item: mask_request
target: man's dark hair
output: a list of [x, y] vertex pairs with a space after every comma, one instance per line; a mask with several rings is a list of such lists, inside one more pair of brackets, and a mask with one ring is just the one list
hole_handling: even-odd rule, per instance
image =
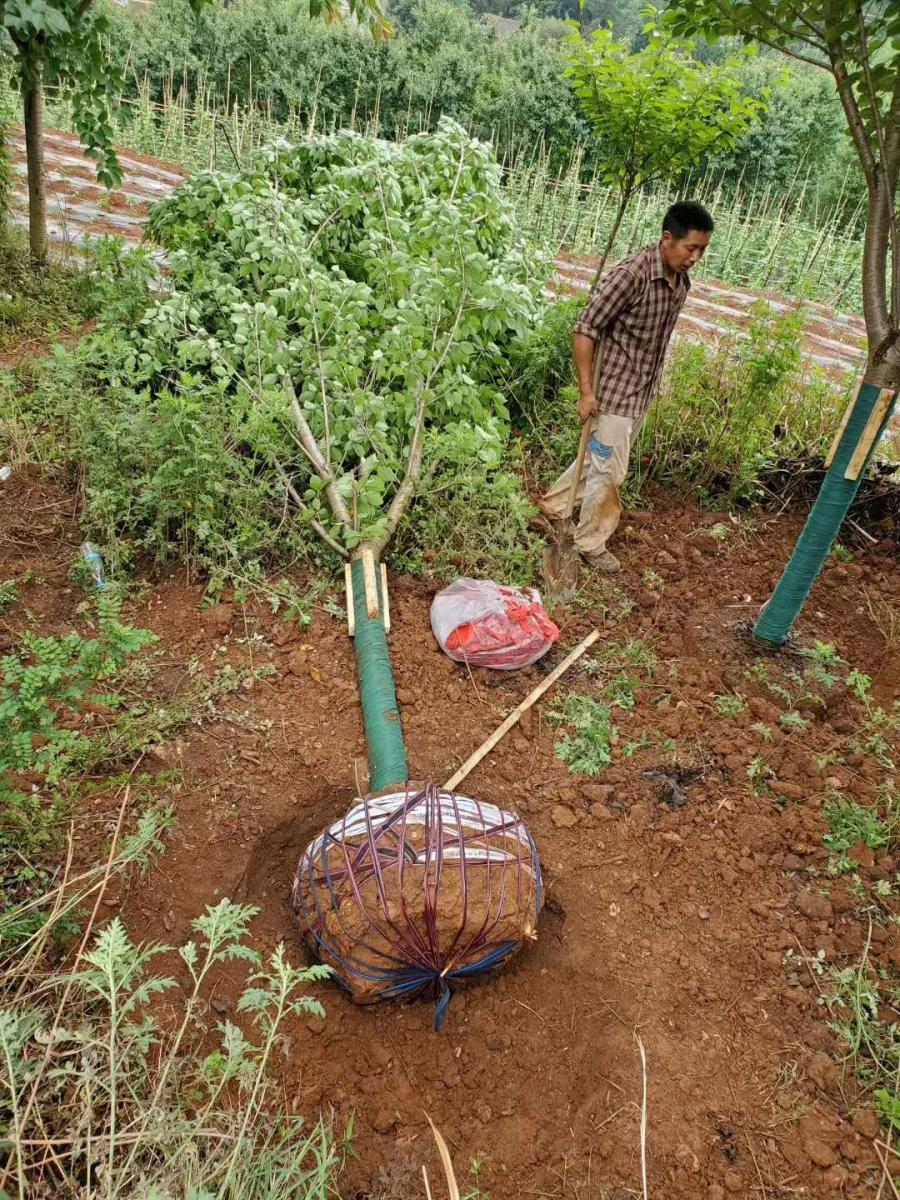
[[699, 202], [689, 201], [679, 201], [672, 205], [666, 212], [663, 222], [663, 232], [669, 232], [675, 240], [681, 240], [692, 230], [711, 234], [714, 229], [714, 221], [709, 212]]

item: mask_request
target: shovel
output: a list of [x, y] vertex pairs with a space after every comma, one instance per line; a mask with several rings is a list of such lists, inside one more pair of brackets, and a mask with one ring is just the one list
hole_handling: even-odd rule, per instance
[[543, 571], [545, 582], [545, 591], [551, 600], [562, 603], [574, 595], [578, 585], [580, 561], [574, 542], [572, 523], [578, 486], [581, 479], [586, 451], [591, 434], [592, 421], [589, 419], [583, 423], [573, 478], [570, 486], [566, 508], [560, 531], [555, 541], [545, 546], [543, 557]]

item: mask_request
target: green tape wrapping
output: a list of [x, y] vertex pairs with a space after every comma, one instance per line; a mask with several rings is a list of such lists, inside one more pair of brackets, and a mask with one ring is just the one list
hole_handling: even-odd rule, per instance
[[380, 569], [376, 563], [376, 582], [379, 598], [379, 615], [371, 619], [367, 614], [362, 560], [354, 560], [351, 567], [355, 626], [355, 647], [358, 669], [360, 695], [367, 745], [371, 792], [377, 792], [396, 784], [405, 785], [408, 780], [408, 770], [404, 743], [386, 637], [381, 614], [384, 609]]
[[889, 421], [896, 401], [895, 395], [864, 466], [855, 480], [844, 479], [844, 473], [880, 393], [879, 385], [863, 382], [831, 465], [823, 481], [820, 491], [791, 557], [772, 595], [760, 614], [754, 629], [755, 635], [779, 645], [785, 641], [828, 555], [834, 540], [855, 496], [869, 460], [885, 427]]

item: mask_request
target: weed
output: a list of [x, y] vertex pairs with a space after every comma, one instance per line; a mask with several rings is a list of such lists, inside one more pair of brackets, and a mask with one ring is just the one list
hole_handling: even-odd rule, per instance
[[881, 1015], [900, 1004], [900, 990], [895, 979], [876, 969], [869, 961], [869, 940], [858, 964], [831, 971], [831, 987], [826, 999], [831, 1016], [830, 1026], [844, 1043], [846, 1058], [852, 1065], [864, 1090], [873, 1094], [882, 1119], [900, 1133], [896, 1082], [900, 1074], [900, 1031], [894, 1019]]
[[608, 682], [603, 692], [604, 699], [608, 701], [611, 706], [626, 710], [634, 709], [636, 702], [635, 692], [640, 682], [637, 678], [620, 671], [613, 679]]
[[665, 582], [661, 576], [650, 568], [646, 568], [642, 574], [641, 579], [642, 586], [661, 592], [665, 590]]
[[841, 665], [845, 665], [845, 661], [837, 652], [833, 645], [816, 640], [813, 647], [800, 649], [800, 654], [810, 664], [804, 673], [814, 682], [827, 687], [833, 686], [839, 680], [834, 670]]
[[31, 266], [23, 234], [15, 227], [5, 224], [0, 239], [0, 348], [5, 348], [22, 339], [53, 336], [78, 324], [86, 315], [89, 286], [83, 267], [75, 260], [63, 260], [53, 256], [41, 269]]
[[528, 528], [528, 521], [536, 512], [525, 493], [515, 468], [522, 466], [517, 453], [510, 450], [504, 471], [490, 472], [468, 463], [463, 471], [447, 465], [425, 485], [398, 533], [398, 542], [390, 557], [396, 569], [446, 580], [463, 575], [493, 578], [516, 584], [533, 584], [540, 559], [540, 543], [537, 534]]
[[806, 730], [808, 727], [808, 722], [800, 713], [795, 710], [790, 710], [781, 714], [778, 719], [781, 727], [787, 730]]
[[895, 841], [900, 827], [900, 813], [894, 813], [891, 801], [887, 798], [884, 815], [880, 816], [877, 808], [863, 806], [846, 797], [835, 795], [825, 800], [822, 810], [830, 830], [823, 836], [823, 844], [834, 854], [828, 868], [832, 874], [854, 871], [857, 865], [846, 855], [849, 849], [860, 843], [872, 849], [887, 847]]
[[0, 660], [0, 795], [3, 801], [0, 822], [0, 853], [14, 852], [28, 857], [52, 838], [64, 801], [58, 786], [67, 774], [90, 766], [97, 759], [91, 731], [93, 718], [111, 715], [118, 698], [96, 693], [100, 684], [110, 678], [130, 656], [154, 638], [148, 631], [130, 629], [117, 621], [121, 602], [113, 593], [103, 594], [98, 602], [100, 636], [89, 640], [74, 632], [62, 637], [41, 637], [26, 630], [17, 651]]
[[570, 694], [549, 716], [557, 723], [571, 727], [572, 733], [566, 733], [556, 742], [555, 751], [557, 756], [569, 765], [570, 770], [577, 774], [596, 775], [611, 763], [611, 739], [615, 733], [609, 706], [590, 697], [578, 694]]
[[746, 770], [747, 776], [754, 788], [762, 786], [767, 779], [774, 778], [774, 772], [761, 755], [756, 755], [748, 764]]
[[18, 582], [14, 579], [8, 579], [0, 582], [0, 613], [7, 611], [11, 606], [20, 600], [20, 596], [18, 588]]
[[714, 702], [717, 711], [720, 715], [728, 717], [736, 717], [743, 713], [747, 708], [747, 701], [743, 695], [737, 693], [733, 694], [724, 694], [716, 696]]
[[853, 562], [853, 556], [851, 552], [840, 543], [837, 542], [832, 546], [831, 553], [836, 560], [843, 562]]
[[729, 536], [731, 531], [728, 525], [723, 522], [717, 522], [705, 530], [706, 536], [718, 541], [725, 541]]
[[872, 678], [856, 669], [852, 669], [848, 674], [846, 680], [846, 685], [860, 701], [867, 703], [871, 689]]
[[765, 743], [770, 743], [774, 735], [773, 729], [769, 726], [762, 722], [755, 722], [750, 727], [751, 731], [755, 732]]
[[890, 712], [883, 709], [879, 706], [870, 705], [858, 735], [851, 739], [850, 745], [854, 751], [872, 756], [886, 770], [892, 772], [896, 769], [893, 756], [900, 731], [900, 701], [895, 701]]
[[[301, 1117], [289, 1117], [277, 1109], [277, 1090], [267, 1075], [287, 1018], [325, 1013], [303, 989], [328, 975], [327, 967], [293, 968], [280, 944], [265, 961], [245, 943], [248, 925], [257, 910], [224, 899], [193, 921], [194, 937], [177, 951], [190, 979], [178, 1027], [163, 1034], [147, 1007], [154, 996], [173, 990], [175, 981], [155, 968], [164, 946], [134, 944], [117, 916], [94, 939], [72, 972], [49, 973], [36, 981], [10, 968], [6, 982], [15, 998], [0, 1014], [4, 1119], [13, 1181], [20, 1194], [72, 1195], [70, 1163], [80, 1178], [102, 1181], [103, 1195], [215, 1195], [225, 1200], [262, 1200], [275, 1194], [296, 1196], [300, 1200], [325, 1200], [334, 1185], [341, 1155], [326, 1125], [306, 1129]], [[243, 959], [253, 970], [235, 1008], [258, 1031], [255, 1040], [228, 1019], [217, 1025], [220, 1047], [200, 1060], [198, 1039], [209, 1019], [202, 989], [214, 966]], [[55, 1155], [45, 1156], [39, 1146], [48, 1137], [54, 1139]], [[49, 1040], [43, 1031], [52, 1027], [59, 1035]]]

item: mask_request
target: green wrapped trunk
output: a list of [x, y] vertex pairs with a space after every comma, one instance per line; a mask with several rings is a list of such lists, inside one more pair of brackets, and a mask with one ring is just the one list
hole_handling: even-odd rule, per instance
[[[832, 544], [851, 505], [867, 466], [896, 405], [896, 393], [889, 397], [878, 384], [863, 381], [839, 437], [832, 460], [816, 501], [791, 557], [772, 595], [760, 614], [754, 629], [756, 635], [776, 645], [785, 641], [830, 551]], [[868, 445], [862, 459], [848, 472], [852, 460], [865, 432]], [[854, 478], [844, 478], [849, 472]]]
[[370, 782], [368, 791], [376, 793], [397, 785], [404, 787], [408, 780], [408, 770], [401, 723], [384, 626], [385, 598], [382, 589], [381, 570], [376, 562], [375, 579], [379, 603], [378, 615], [369, 618], [367, 611], [363, 563], [358, 557], [351, 564], [355, 640], [360, 696], [367, 746]]

